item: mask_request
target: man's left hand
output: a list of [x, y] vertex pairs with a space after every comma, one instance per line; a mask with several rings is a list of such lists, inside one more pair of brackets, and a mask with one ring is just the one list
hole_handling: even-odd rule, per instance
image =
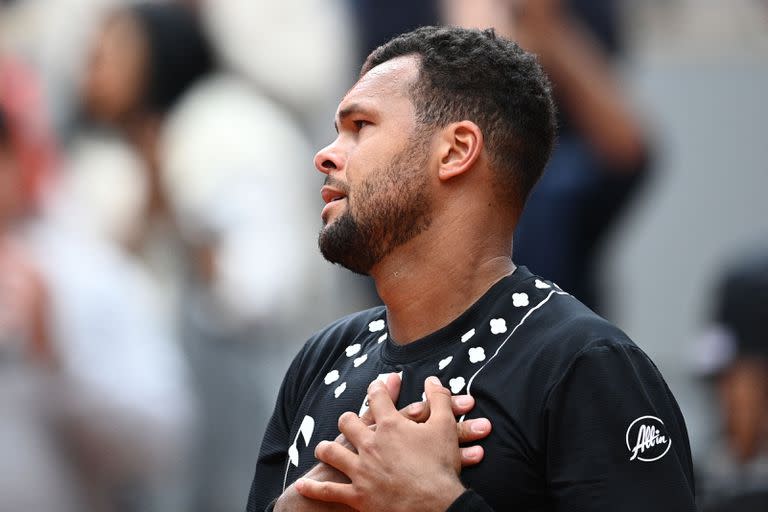
[[317, 458], [342, 472], [350, 479], [351, 483], [321, 482], [306, 478], [299, 479], [295, 484], [296, 490], [306, 498], [341, 503], [363, 512], [383, 510], [396, 511], [410, 511], [414, 510], [444, 512], [465, 489], [459, 479], [461, 464], [456, 421], [451, 406], [451, 394], [434, 376], [425, 381], [425, 391], [430, 410], [429, 419], [423, 423], [413, 422], [398, 412], [383, 383], [375, 380], [368, 389], [370, 410], [377, 428], [373, 431], [356, 414], [349, 412], [339, 417], [339, 430], [356, 449], [356, 453], [335, 442], [324, 441], [318, 444], [315, 453]]

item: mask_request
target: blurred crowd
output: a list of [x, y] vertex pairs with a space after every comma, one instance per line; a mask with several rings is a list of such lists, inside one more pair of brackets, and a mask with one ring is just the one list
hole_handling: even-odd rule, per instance
[[[612, 282], [610, 247], [617, 237], [633, 238], [631, 214], [655, 203], [668, 150], [651, 111], [633, 93], [625, 71], [644, 31], [687, 31], [694, 46], [706, 40], [707, 13], [731, 13], [737, 32], [747, 26], [768, 34], [768, 5], [760, 0], [642, 2], [595, 0], [286, 0], [280, 2], [192, 0], [137, 2], [113, 0], [0, 0], [0, 512], [71, 511], [116, 512], [243, 511], [262, 434], [287, 364], [309, 334], [336, 317], [377, 303], [371, 283], [324, 263], [317, 249], [321, 175], [313, 170], [312, 153], [332, 139], [334, 106], [354, 81], [365, 54], [392, 36], [421, 25], [446, 23], [476, 27], [491, 27], [537, 54], [553, 81], [559, 112], [559, 142], [544, 176], [532, 194], [516, 233], [513, 257], [622, 325], [622, 293]], [[747, 233], [755, 243], [723, 248], [724, 257], [696, 285], [703, 298], [696, 339], [651, 340], [661, 346], [678, 345], [686, 364], [661, 364], [669, 381], [686, 379], [711, 406], [713, 429], [698, 429], [699, 415], [689, 416], [702, 510], [768, 510], [768, 265], [768, 212], [763, 203]], [[730, 18], [720, 18], [712, 38], [723, 37]], [[626, 271], [654, 280], [653, 271], [637, 266]], [[757, 36], [757, 54], [766, 62], [768, 44]], [[698, 23], [669, 24], [696, 12]], [[674, 389], [685, 413], [688, 396]], [[693, 247], [685, 260], [700, 258]], [[752, 101], [764, 103], [764, 89]]]

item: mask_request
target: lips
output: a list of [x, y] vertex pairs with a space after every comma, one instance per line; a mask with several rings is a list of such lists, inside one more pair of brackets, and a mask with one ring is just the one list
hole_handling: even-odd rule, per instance
[[347, 197], [345, 193], [340, 190], [336, 188], [332, 187], [326, 185], [322, 187], [321, 191], [321, 195], [326, 204], [329, 204], [336, 201], [343, 199]]
[[328, 222], [331, 214], [331, 210], [338, 208], [337, 204], [348, 197], [346, 193], [339, 189], [328, 185], [322, 187], [321, 191], [321, 195], [325, 203], [326, 203], [321, 213], [321, 217], [325, 225]]

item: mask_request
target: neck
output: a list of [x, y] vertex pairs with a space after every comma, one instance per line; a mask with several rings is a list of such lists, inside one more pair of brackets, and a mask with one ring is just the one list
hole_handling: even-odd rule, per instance
[[514, 271], [515, 267], [511, 259], [511, 236], [489, 236], [479, 239], [476, 231], [458, 229], [445, 231], [449, 236], [421, 240], [427, 233], [398, 248], [370, 272], [376, 283], [377, 290], [387, 308], [388, 327], [391, 338], [398, 343], [405, 344], [415, 341], [445, 326], [464, 312], [486, 292], [493, 284]]

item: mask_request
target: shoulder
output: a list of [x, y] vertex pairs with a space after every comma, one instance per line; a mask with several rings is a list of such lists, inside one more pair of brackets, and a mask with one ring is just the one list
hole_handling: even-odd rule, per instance
[[538, 342], [534, 366], [540, 369], [550, 369], [545, 372], [547, 381], [544, 387], [545, 401], [559, 390], [573, 392], [578, 389], [587, 396], [599, 387], [625, 393], [630, 389], [654, 390], [652, 394], [659, 397], [669, 393], [662, 375], [649, 356], [620, 328], [593, 312], [571, 296], [563, 296], [553, 301], [551, 315], [545, 316], [548, 326]]
[[542, 356], [557, 357], [568, 361], [581, 352], [596, 349], [600, 346], [629, 347], [637, 348], [634, 342], [618, 327], [593, 311], [571, 295], [561, 292], [551, 294], [546, 303], [533, 313], [525, 329], [526, 338], [532, 341], [533, 349]]
[[[560, 380], [580, 358], [606, 350], [618, 353], [642, 353], [635, 343], [619, 328], [594, 312], [573, 296], [564, 291], [553, 282], [531, 273], [524, 267], [518, 267], [518, 279], [510, 279], [502, 287], [494, 289], [489, 315], [504, 317], [500, 332], [507, 333], [501, 347], [504, 357], [492, 357], [494, 369], [506, 376], [516, 375], [520, 379], [524, 379], [540, 398]], [[494, 318], [489, 320], [492, 324], [499, 319]], [[491, 333], [496, 334], [492, 325]]]
[[609, 343], [634, 345], [627, 335], [617, 327], [590, 309], [576, 298], [563, 290], [555, 283], [532, 273], [526, 267], [517, 267], [518, 280], [509, 280], [495, 295], [493, 310], [503, 311], [518, 337], [519, 343], [532, 350], [543, 354], [558, 355], [568, 358], [595, 340], [602, 339]]
[[550, 390], [569, 375], [584, 365], [597, 364], [607, 364], [626, 369], [629, 365], [640, 366], [657, 375], [657, 370], [648, 357], [628, 335], [615, 325], [597, 314], [570, 295], [561, 293], [551, 295], [547, 303], [531, 315], [528, 324], [524, 326], [520, 335], [525, 355], [538, 379], [544, 378], [545, 382], [540, 382], [543, 390]]

